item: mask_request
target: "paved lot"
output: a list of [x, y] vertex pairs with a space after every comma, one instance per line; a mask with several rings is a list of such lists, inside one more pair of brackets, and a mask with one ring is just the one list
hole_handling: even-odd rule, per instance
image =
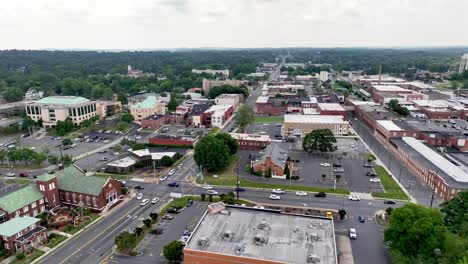
[[121, 256], [114, 255], [108, 262], [113, 263], [167, 263], [167, 261], [162, 254], [164, 246], [172, 241], [180, 239], [184, 230], [187, 229], [192, 231], [206, 210], [207, 203], [199, 203], [195, 202], [191, 207], [184, 208], [181, 213], [174, 215], [175, 216], [173, 220], [163, 220], [156, 226], [163, 228], [163, 235], [155, 235], [149, 234], [136, 249], [144, 254], [140, 256], [135, 257]]
[[272, 139], [275, 139], [275, 136], [281, 136], [281, 127], [282, 123], [256, 123], [249, 125], [246, 129], [246, 133], [250, 133], [261, 134], [269, 135]]

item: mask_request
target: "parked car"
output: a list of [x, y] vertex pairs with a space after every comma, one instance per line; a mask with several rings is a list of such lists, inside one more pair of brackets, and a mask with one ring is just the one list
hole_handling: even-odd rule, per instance
[[173, 213], [176, 214], [180, 213], [180, 209], [173, 207], [169, 207], [171, 208], [168, 208], [167, 212], [169, 213]]
[[330, 164], [328, 163], [321, 163], [320, 165], [323, 167], [330, 167]]
[[153, 204], [157, 204], [155, 203], [159, 202], [160, 199], [156, 197], [154, 198], [153, 198], [151, 202]]
[[28, 177], [29, 176], [28, 173], [24, 172], [22, 172], [18, 175], [21, 177]]
[[149, 199], [143, 199], [140, 204], [142, 206], [148, 205], [147, 204], [151, 201]]
[[343, 167], [341, 166], [343, 165], [339, 164], [334, 163], [333, 166], [334, 167]]
[[9, 172], [5, 174], [7, 177], [15, 177], [15, 173]]
[[325, 198], [326, 197], [326, 193], [324, 192], [319, 192], [314, 195], [316, 197]]
[[192, 232], [191, 231], [186, 229], [186, 230], [183, 231], [183, 236], [190, 236]]
[[137, 200], [141, 200], [143, 196], [142, 192], [141, 194], [140, 192], [137, 196]]
[[351, 195], [347, 198], [350, 200], [355, 201], [360, 201], [360, 197], [356, 195]]
[[179, 183], [175, 182], [171, 182], [167, 184], [169, 185], [167, 186], [172, 187], [179, 187]]
[[213, 188], [212, 185], [205, 185], [201, 188], [209, 190]]
[[114, 152], [113, 155], [116, 156], [120, 155], [120, 153], [118, 152]]
[[100, 161], [106, 161], [109, 159], [107, 157], [103, 157], [98, 160]]
[[278, 195], [273, 194], [269, 196], [269, 199], [274, 200], [279, 200], [282, 198]]
[[359, 216], [359, 222], [364, 223], [365, 221], [365, 217], [361, 216]]
[[163, 229], [161, 228], [154, 228], [156, 229], [152, 229], [150, 232], [151, 234], [160, 235], [163, 233]]
[[392, 205], [396, 204], [396, 202], [392, 200], [386, 200], [385, 199], [384, 204], [391, 204]]
[[161, 218], [165, 220], [170, 220], [174, 219], [174, 216], [170, 214], [166, 214]]
[[378, 178], [372, 178], [371, 177], [370, 182], [377, 183], [381, 182], [380, 181], [380, 179]]
[[141, 190], [145, 188], [139, 185], [137, 185], [133, 188]]
[[189, 238], [189, 236], [182, 236], [179, 240], [179, 242], [183, 245], [184, 245], [188, 242]]
[[272, 193], [277, 194], [285, 194], [285, 191], [281, 189], [274, 189], [273, 188]]
[[366, 176], [373, 177], [377, 177], [377, 174], [376, 174], [372, 172], [368, 172], [367, 171]]
[[168, 177], [166, 176], [163, 177], [162, 178], [161, 176], [160, 181], [164, 181], [168, 179]]
[[185, 206], [190, 207], [193, 205], [193, 200], [189, 199], [191, 200], [188, 200], [187, 205]]
[[357, 233], [355, 228], [350, 228], [349, 231], [349, 235], [350, 239], [356, 239], [357, 237]]
[[338, 168], [333, 169], [334, 172], [339, 173], [343, 173], [344, 171], [344, 169], [340, 167]]
[[307, 196], [307, 193], [303, 191], [297, 191], [296, 194], [298, 196]]
[[365, 165], [364, 163], [364, 167], [365, 167], [371, 168], [375, 165], [366, 163]]
[[213, 195], [218, 195], [218, 192], [214, 190], [208, 190], [207, 189], [206, 194]]
[[171, 176], [175, 174], [175, 170], [173, 169], [169, 171], [168, 175]]
[[239, 191], [237, 192], [244, 192], [247, 190], [245, 188], [237, 187], [235, 187], [234, 190], [235, 192]]

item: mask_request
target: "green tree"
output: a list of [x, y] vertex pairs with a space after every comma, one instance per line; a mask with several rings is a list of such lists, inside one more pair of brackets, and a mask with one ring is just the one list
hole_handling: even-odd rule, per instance
[[238, 127], [239, 126], [240, 131], [245, 131], [245, 128], [249, 125], [254, 122], [255, 116], [254, 118], [254, 113], [251, 107], [250, 107], [246, 105], [242, 105], [239, 109], [235, 116], [235, 123]]
[[338, 148], [333, 144], [337, 142], [332, 132], [328, 129], [316, 129], [311, 132], [304, 137], [303, 142], [303, 150], [310, 153], [315, 151], [326, 152], [333, 152]]
[[271, 168], [268, 168], [267, 172], [265, 176], [265, 178], [271, 178], [272, 176], [272, 172]]
[[174, 161], [171, 157], [165, 155], [165, 157], [164, 155], [161, 159], [161, 165], [166, 166], [164, 167], [169, 167], [173, 165]]
[[149, 218], [145, 219], [144, 218], [143, 222], [147, 228], [150, 228], [151, 226], [152, 220]]
[[51, 164], [56, 165], [58, 164], [60, 159], [59, 158], [58, 156], [49, 156], [47, 159], [50, 165]]
[[92, 123], [92, 121], [90, 120], [83, 120], [80, 124], [81, 127], [89, 127]]
[[115, 237], [115, 243], [117, 247], [117, 250], [121, 252], [123, 251], [132, 249], [136, 244], [136, 236], [133, 234], [126, 231], [124, 231]]
[[74, 143], [69, 139], [63, 139], [62, 141], [62, 145], [67, 146], [67, 145], [71, 145]]
[[210, 172], [214, 172], [219, 171], [225, 168], [229, 165], [230, 159], [230, 152], [229, 147], [225, 145], [223, 141], [217, 138], [213, 135], [209, 135], [200, 139], [200, 140], [195, 147], [194, 155], [194, 159], [198, 166], [201, 166], [205, 169]]
[[124, 105], [128, 104], [128, 98], [126, 94], [122, 92], [119, 92], [117, 98], [117, 100], [121, 102], [122, 105]]
[[218, 133], [214, 136], [218, 139], [221, 140], [228, 146], [230, 154], [233, 155], [237, 153], [238, 147], [238, 143], [230, 134], [226, 133]]
[[152, 220], [155, 221], [158, 219], [158, 213], [152, 212], [153, 213], [149, 213], [151, 214], [149, 215]]
[[46, 159], [47, 161], [47, 155], [44, 153], [35, 153], [33, 156], [32, 162], [35, 164], [39, 165], [43, 163]]
[[201, 201], [205, 201], [206, 197], [206, 195], [207, 194], [204, 193], [200, 194], [201, 200]]
[[458, 197], [453, 198], [449, 201], [444, 202], [440, 205], [443, 216], [444, 221], [449, 230], [454, 233], [457, 233], [463, 236], [468, 237], [468, 191], [466, 190], [458, 193]]
[[419, 261], [425, 261], [422, 263], [434, 263], [435, 256], [434, 251], [436, 249], [443, 251], [444, 247], [446, 229], [443, 222], [441, 213], [434, 209], [429, 209], [420, 205], [412, 204], [405, 204], [404, 206], [394, 209], [390, 217], [390, 225], [384, 234], [384, 239], [389, 245], [394, 256], [400, 260], [406, 260], [405, 263], [413, 263]]
[[170, 100], [168, 104], [168, 110], [173, 111], [175, 111], [178, 105], [178, 103], [176, 98], [176, 94], [172, 92]]
[[22, 125], [21, 123], [21, 128], [23, 131], [27, 131], [28, 129], [33, 127], [35, 126], [35, 122], [28, 116], [26, 116], [23, 120]]
[[183, 251], [184, 245], [180, 242], [176, 240], [175, 240], [164, 246], [163, 250], [163, 254], [165, 258], [169, 261], [174, 262], [181, 260], [183, 253]]
[[67, 133], [73, 130], [74, 126], [74, 125], [71, 119], [69, 118], [68, 118], [64, 121], [57, 121], [56, 129], [57, 133], [59, 136], [63, 136]]
[[391, 99], [388, 103], [388, 107], [391, 109], [395, 109], [398, 105], [399, 101], [396, 99]]
[[73, 157], [70, 155], [66, 154], [64, 155], [63, 156], [63, 160], [62, 160], [64, 168], [65, 167], [67, 167], [71, 165], [73, 161]]
[[124, 113], [121, 117], [121, 121], [128, 123], [130, 123], [134, 121], [134, 119], [133, 115], [132, 115], [129, 113]]
[[286, 175], [286, 179], [290, 179], [290, 175], [289, 162], [289, 156], [284, 169], [284, 174]]

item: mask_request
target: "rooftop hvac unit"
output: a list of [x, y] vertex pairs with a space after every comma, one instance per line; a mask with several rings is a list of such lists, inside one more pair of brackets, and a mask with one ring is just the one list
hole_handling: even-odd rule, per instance
[[311, 240], [319, 241], [320, 239], [320, 235], [317, 233], [311, 233]]
[[268, 222], [264, 219], [263, 218], [259, 224], [258, 223], [258, 228], [262, 230], [267, 230], [268, 228]]
[[226, 215], [230, 215], [230, 212], [227, 210], [222, 210], [221, 209], [220, 214]]
[[225, 231], [222, 235], [222, 239], [227, 239], [232, 240], [234, 237], [234, 233], [232, 231], [229, 230]]
[[263, 236], [259, 235], [256, 235], [253, 240], [254, 244], [257, 245], [261, 245], [266, 244], [267, 241], [266, 240]]
[[245, 248], [245, 244], [243, 243], [241, 244], [236, 244], [235, 247], [235, 252], [238, 256], [239, 255], [244, 252]]
[[198, 244], [201, 246], [209, 246], [210, 242], [209, 238], [205, 237], [202, 237], [198, 240]]
[[320, 257], [319, 259], [318, 255], [314, 254], [309, 254], [307, 257], [307, 263], [320, 263]]

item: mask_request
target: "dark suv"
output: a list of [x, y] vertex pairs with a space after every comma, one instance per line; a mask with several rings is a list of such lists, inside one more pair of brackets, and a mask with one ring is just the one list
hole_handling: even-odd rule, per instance
[[318, 193], [317, 193], [313, 196], [317, 197], [324, 198], [326, 197], [326, 193], [324, 192], [320, 192]]

